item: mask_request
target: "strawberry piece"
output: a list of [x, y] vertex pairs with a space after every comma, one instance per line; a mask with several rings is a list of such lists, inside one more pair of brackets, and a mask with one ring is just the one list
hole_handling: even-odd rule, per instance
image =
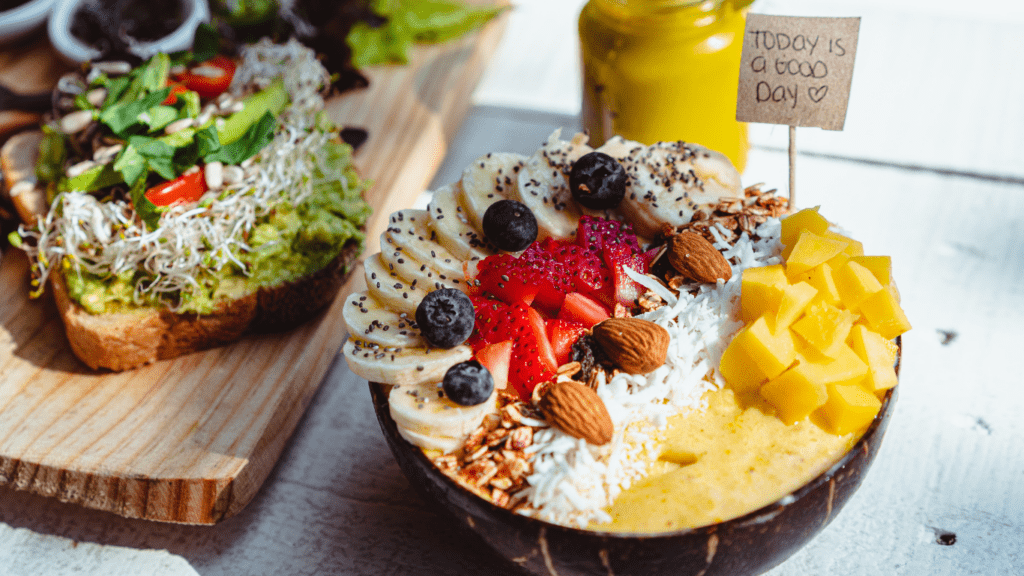
[[474, 332], [467, 342], [477, 354], [490, 345], [508, 341], [513, 343], [507, 378], [509, 383], [525, 401], [529, 401], [535, 385], [553, 378], [556, 365], [553, 351], [546, 335], [543, 318], [540, 313], [521, 302], [511, 305], [495, 300], [472, 296], [476, 315]]
[[557, 310], [560, 306], [565, 293], [572, 291], [572, 283], [568, 272], [564, 266], [554, 259], [551, 253], [534, 243], [524, 251], [519, 258], [506, 254], [492, 255], [479, 262], [477, 278], [479, 290], [489, 293], [510, 304], [521, 302], [537, 305], [544, 309]]
[[504, 332], [510, 328], [506, 325], [508, 318], [508, 305], [500, 301], [474, 295], [469, 297], [474, 305], [475, 323], [474, 331], [465, 343], [476, 352], [487, 345], [508, 339]]
[[531, 268], [519, 263], [517, 258], [508, 254], [491, 255], [477, 264], [477, 292], [488, 293], [510, 305], [520, 301], [531, 305], [541, 288], [536, 281], [537, 274]]
[[583, 323], [561, 319], [553, 319], [548, 321], [547, 325], [548, 337], [551, 343], [557, 363], [561, 365], [568, 362], [572, 346], [589, 329]]
[[642, 274], [646, 273], [648, 269], [643, 255], [626, 246], [613, 244], [604, 246], [601, 251], [604, 261], [611, 271], [614, 285], [614, 302], [630, 308], [643, 291], [643, 287], [634, 281], [622, 269], [627, 266], [634, 271]]
[[566, 295], [563, 305], [558, 314], [557, 318], [563, 320], [579, 323], [587, 328], [591, 328], [598, 323], [610, 317], [609, 311], [601, 304], [595, 300], [581, 293], [571, 293]]
[[555, 372], [559, 365], [556, 358], [550, 341], [547, 336], [546, 322], [543, 316], [536, 310], [532, 308], [524, 307], [533, 335], [536, 340], [540, 360], [551, 372]]
[[514, 345], [514, 340], [506, 340], [504, 341], [487, 345], [476, 352], [476, 359], [482, 365], [488, 369], [494, 381], [495, 388], [499, 389], [503, 389], [507, 387], [509, 376], [510, 366]]
[[543, 319], [537, 311], [520, 303], [510, 307], [509, 314], [521, 319], [526, 328], [518, 333], [510, 367], [509, 382], [524, 401], [529, 401], [533, 390], [538, 384], [552, 379], [556, 370], [554, 354], [545, 332]]

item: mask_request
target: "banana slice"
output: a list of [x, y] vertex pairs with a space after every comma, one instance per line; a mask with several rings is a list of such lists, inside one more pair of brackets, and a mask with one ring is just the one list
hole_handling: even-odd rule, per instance
[[423, 436], [463, 439], [479, 426], [485, 416], [496, 411], [496, 391], [486, 402], [473, 406], [461, 406], [439, 395], [440, 387], [437, 383], [413, 386], [396, 386], [390, 391], [389, 402], [391, 415], [399, 427]]
[[627, 140], [620, 136], [613, 136], [598, 148], [596, 150], [612, 157], [621, 162], [631, 155], [633, 152], [646, 148], [643, 144], [635, 141]]
[[410, 348], [417, 347], [426, 347], [427, 345], [413, 319], [409, 314], [395, 312], [364, 291], [349, 296], [343, 309], [343, 318], [351, 336], [386, 347]]
[[540, 238], [551, 236], [557, 238], [571, 237], [575, 233], [580, 214], [579, 209], [571, 194], [568, 183], [568, 176], [576, 159], [594, 150], [586, 142], [587, 136], [579, 133], [570, 141], [560, 140], [560, 128], [550, 135], [547, 141], [527, 162], [519, 174], [517, 193], [518, 200], [530, 208], [537, 220]]
[[438, 271], [440, 280], [449, 281], [457, 286], [463, 286], [465, 282], [462, 260], [454, 255], [436, 241], [437, 234], [430, 226], [430, 215], [424, 210], [405, 209], [395, 212], [391, 215], [388, 228], [381, 236], [381, 250], [390, 253], [396, 250], [410, 255], [415, 259], [432, 267]]
[[418, 433], [407, 429], [402, 426], [398, 425], [396, 427], [400, 435], [412, 444], [421, 448], [431, 450], [429, 449], [438, 450], [445, 454], [457, 450], [465, 443], [466, 437], [461, 437], [457, 438], [448, 436], [439, 435], [435, 436]]
[[431, 218], [431, 226], [437, 233], [439, 242], [453, 254], [464, 261], [482, 259], [498, 251], [490, 244], [471, 222], [466, 212], [460, 204], [461, 182], [453, 185], [447, 185], [435, 191], [427, 210]]
[[518, 176], [526, 159], [523, 155], [511, 153], [493, 153], [480, 157], [463, 171], [461, 182], [461, 203], [472, 226], [477, 230], [483, 230], [482, 221], [487, 208], [493, 203], [503, 199], [517, 199]]
[[412, 286], [391, 269], [378, 253], [367, 258], [364, 263], [364, 272], [369, 294], [389, 308], [395, 311], [414, 315], [417, 307], [428, 291], [418, 286]]
[[650, 146], [633, 149], [622, 161], [629, 176], [625, 198], [619, 208], [641, 236], [656, 237], [664, 223], [677, 226], [688, 223], [696, 209], [715, 206], [722, 197], [743, 197], [740, 176], [726, 156], [702, 146], [680, 142], [660, 142]]
[[405, 252], [397, 250], [386, 250], [386, 246], [382, 246], [381, 258], [390, 271], [394, 272], [401, 278], [409, 283], [410, 287], [423, 289], [426, 293], [443, 288], [453, 288], [465, 290], [466, 284], [456, 279], [450, 279], [430, 266], [421, 262]]
[[473, 353], [468, 346], [460, 345], [450, 349], [426, 348], [387, 347], [352, 336], [341, 348], [351, 370], [358, 375], [372, 382], [402, 385], [416, 385], [442, 381], [446, 371], [453, 365], [471, 358]]

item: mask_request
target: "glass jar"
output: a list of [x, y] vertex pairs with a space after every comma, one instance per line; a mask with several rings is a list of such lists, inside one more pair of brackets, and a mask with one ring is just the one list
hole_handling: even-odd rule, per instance
[[596, 147], [615, 134], [644, 143], [682, 140], [703, 145], [727, 155], [741, 172], [745, 166], [748, 144], [746, 125], [735, 120], [739, 68], [745, 23], [745, 9], [753, 0], [588, 0], [579, 18], [583, 80], [582, 123], [591, 134], [591, 145]]

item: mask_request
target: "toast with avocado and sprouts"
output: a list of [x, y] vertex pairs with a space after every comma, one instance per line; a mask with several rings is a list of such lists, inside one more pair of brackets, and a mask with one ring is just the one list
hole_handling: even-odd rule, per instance
[[280, 46], [265, 41], [244, 49], [239, 62], [220, 56], [206, 59], [190, 53], [158, 54], [134, 69], [121, 62], [96, 62], [83, 73], [66, 76], [58, 83], [54, 116], [40, 131], [11, 138], [0, 153], [5, 182], [23, 223], [9, 241], [29, 255], [33, 297], [51, 286], [72, 350], [89, 367], [122, 370], [231, 342], [249, 330], [283, 330], [304, 322], [332, 301], [364, 243], [363, 226], [371, 210], [361, 196], [367, 185], [352, 167], [352, 148], [338, 140], [336, 129], [324, 115], [322, 94], [331, 80], [312, 52], [294, 41]]

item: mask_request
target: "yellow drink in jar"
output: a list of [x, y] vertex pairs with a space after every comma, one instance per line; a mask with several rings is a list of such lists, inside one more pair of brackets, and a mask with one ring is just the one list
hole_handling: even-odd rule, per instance
[[583, 77], [583, 126], [590, 131], [592, 146], [599, 145], [614, 135], [646, 143], [681, 140], [699, 144], [724, 153], [741, 172], [745, 165], [748, 147], [747, 126], [735, 120], [736, 99], [745, 20], [744, 9], [752, 0], [590, 0], [583, 8], [579, 20]]

